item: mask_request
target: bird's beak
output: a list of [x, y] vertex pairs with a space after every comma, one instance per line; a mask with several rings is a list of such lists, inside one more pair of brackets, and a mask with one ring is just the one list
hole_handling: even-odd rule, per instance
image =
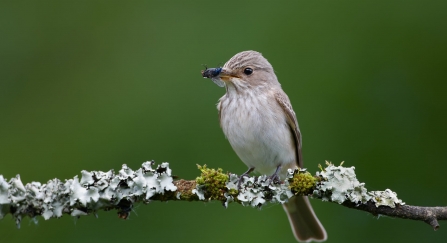
[[238, 76], [234, 74], [231, 70], [225, 68], [224, 67], [219, 75], [220, 78], [224, 81], [228, 81], [232, 78], [238, 78]]
[[220, 68], [205, 68], [207, 69], [201, 71], [202, 77], [211, 79], [215, 84], [221, 87], [225, 87], [225, 83], [230, 82], [232, 78], [239, 78], [235, 73], [228, 69], [222, 68], [218, 67]]

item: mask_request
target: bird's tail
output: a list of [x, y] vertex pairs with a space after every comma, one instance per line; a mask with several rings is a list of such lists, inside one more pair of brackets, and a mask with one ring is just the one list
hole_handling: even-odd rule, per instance
[[293, 232], [296, 239], [301, 242], [308, 242], [315, 241], [319, 242], [327, 240], [327, 234], [323, 226], [318, 219], [314, 212], [307, 196], [296, 196], [289, 199], [288, 203], [283, 204], [283, 207], [287, 214]]

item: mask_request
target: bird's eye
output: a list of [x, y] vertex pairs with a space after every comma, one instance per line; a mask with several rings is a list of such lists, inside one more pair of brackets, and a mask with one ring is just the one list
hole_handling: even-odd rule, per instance
[[245, 68], [244, 70], [244, 74], [249, 75], [253, 73], [253, 69], [251, 68]]

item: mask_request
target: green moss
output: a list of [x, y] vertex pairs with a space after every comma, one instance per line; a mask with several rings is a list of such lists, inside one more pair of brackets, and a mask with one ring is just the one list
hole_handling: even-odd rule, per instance
[[308, 172], [301, 172], [295, 174], [294, 177], [289, 180], [289, 186], [294, 194], [297, 195], [307, 195], [312, 193], [313, 192], [313, 188], [315, 187], [318, 180], [318, 179], [314, 177]]
[[[225, 183], [228, 181], [229, 177], [227, 174], [223, 173], [221, 167], [216, 170], [207, 168], [205, 164], [204, 166], [197, 165], [199, 170], [201, 171], [201, 176], [196, 178], [196, 184], [203, 185], [206, 192], [205, 195], [206, 198], [213, 199], [224, 200], [224, 194], [226, 191]], [[237, 190], [236, 193], [237, 195]]]

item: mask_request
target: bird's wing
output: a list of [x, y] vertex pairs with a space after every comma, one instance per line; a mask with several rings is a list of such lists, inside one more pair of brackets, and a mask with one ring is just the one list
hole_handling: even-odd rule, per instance
[[301, 168], [303, 167], [302, 152], [302, 139], [295, 113], [286, 94], [282, 92], [276, 92], [275, 95], [276, 100], [286, 115], [287, 124], [288, 124], [292, 133], [295, 143], [296, 147], [296, 151], [297, 165]]

